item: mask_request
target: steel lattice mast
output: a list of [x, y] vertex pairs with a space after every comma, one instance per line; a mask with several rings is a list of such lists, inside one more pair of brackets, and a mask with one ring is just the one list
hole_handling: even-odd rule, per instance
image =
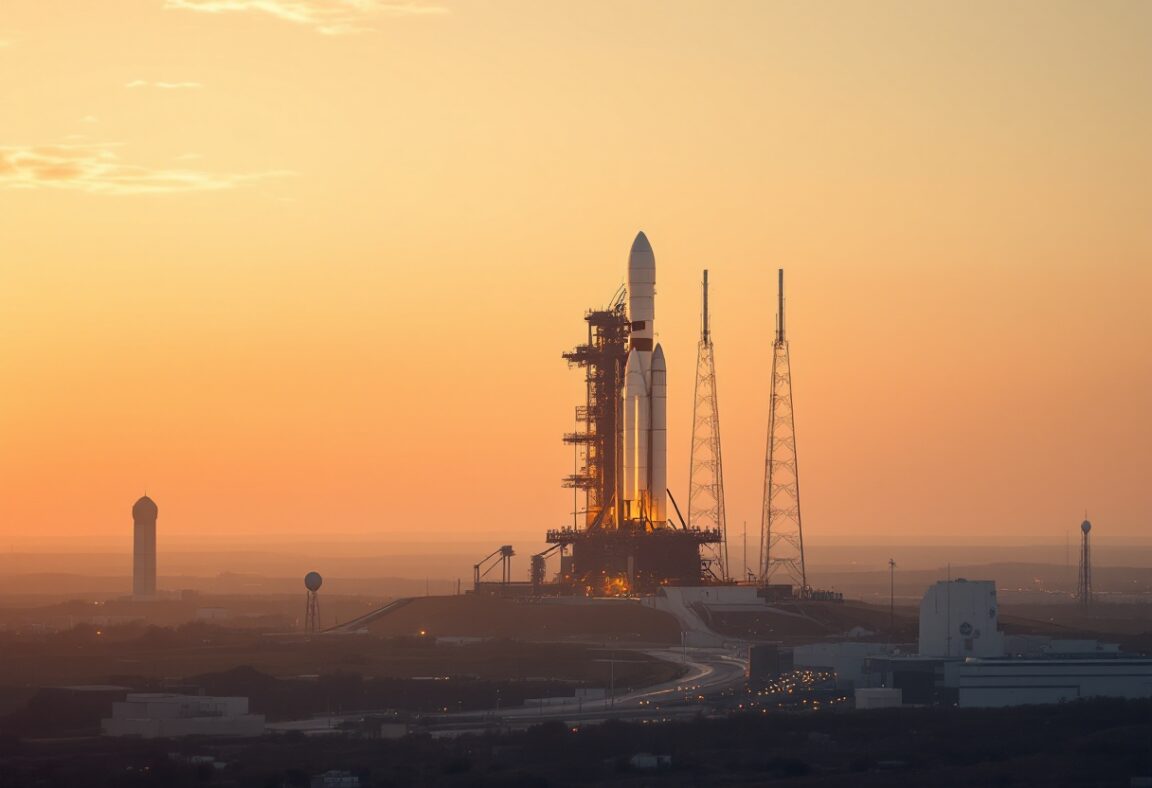
[[722, 537], [722, 543], [705, 546], [705, 553], [712, 553], [708, 560], [717, 567], [719, 579], [728, 580], [727, 532], [722, 459], [714, 356], [709, 321], [708, 298], [708, 273], [705, 269], [703, 277], [703, 312], [696, 373], [692, 438], [690, 457], [690, 477], [688, 507], [688, 525], [707, 529], [718, 529]]
[[781, 581], [777, 574], [783, 572], [802, 598], [808, 595], [802, 532], [796, 444], [789, 351], [785, 332], [783, 272], [779, 270], [778, 310], [773, 355], [770, 413], [767, 441], [763, 497], [761, 547], [759, 578], [762, 585]]

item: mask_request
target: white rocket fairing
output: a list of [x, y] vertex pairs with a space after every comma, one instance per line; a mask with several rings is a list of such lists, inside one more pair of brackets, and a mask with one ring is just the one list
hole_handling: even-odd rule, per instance
[[659, 345], [654, 346], [655, 258], [645, 233], [641, 232], [635, 238], [629, 256], [628, 279], [629, 319], [631, 324], [628, 356], [624, 373], [623, 412], [623, 459], [622, 465], [623, 518], [630, 520], [645, 520], [660, 528], [667, 522], [667, 446], [666, 429], [667, 407], [666, 368], [663, 352]]

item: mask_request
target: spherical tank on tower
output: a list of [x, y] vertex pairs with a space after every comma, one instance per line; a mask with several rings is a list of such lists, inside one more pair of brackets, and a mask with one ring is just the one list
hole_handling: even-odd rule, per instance
[[305, 632], [316, 633], [320, 631], [319, 605], [317, 593], [323, 582], [321, 575], [315, 571], [310, 571], [305, 575], [304, 582], [308, 592], [306, 601]]
[[133, 506], [132, 511], [134, 521], [145, 520], [155, 520], [158, 515], [158, 508], [155, 502], [146, 495], [138, 499]]

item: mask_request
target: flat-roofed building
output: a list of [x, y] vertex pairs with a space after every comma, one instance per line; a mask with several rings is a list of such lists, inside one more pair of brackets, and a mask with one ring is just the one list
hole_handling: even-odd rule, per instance
[[264, 735], [265, 719], [262, 715], [249, 714], [249, 700], [245, 697], [218, 697], [186, 695], [163, 693], [129, 693], [124, 701], [113, 704], [112, 717], [101, 721], [104, 736], [137, 736], [145, 738], [168, 738], [195, 735], [233, 737], [252, 737]]
[[1102, 659], [970, 659], [946, 666], [946, 681], [957, 688], [959, 705], [963, 707], [996, 707], [1056, 703], [1091, 697], [1152, 698], [1152, 659], [1118, 657]]
[[861, 710], [868, 709], [900, 707], [903, 703], [902, 690], [897, 688], [857, 688], [854, 692], [856, 708]]

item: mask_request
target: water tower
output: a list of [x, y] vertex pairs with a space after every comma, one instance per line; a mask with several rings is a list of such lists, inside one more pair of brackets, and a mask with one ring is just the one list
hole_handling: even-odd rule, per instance
[[318, 591], [323, 583], [322, 576], [317, 572], [311, 571], [304, 577], [304, 582], [307, 592], [305, 626], [305, 631], [311, 633], [318, 633], [320, 629], [318, 598]]
[[1090, 605], [1092, 601], [1092, 589], [1090, 543], [1090, 532], [1093, 525], [1086, 519], [1081, 523], [1082, 538], [1077, 593], [1078, 602], [1083, 605]]
[[156, 594], [156, 575], [157, 569], [156, 546], [156, 526], [158, 515], [158, 507], [152, 499], [145, 495], [137, 500], [132, 508], [133, 526], [133, 598], [138, 599], [154, 599]]

